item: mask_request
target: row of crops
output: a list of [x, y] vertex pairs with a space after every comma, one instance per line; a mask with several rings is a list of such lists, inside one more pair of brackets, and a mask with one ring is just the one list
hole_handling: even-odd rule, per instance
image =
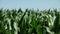
[[27, 9], [24, 11], [20, 10], [22, 9], [15, 10], [17, 9], [8, 10], [10, 9], [3, 9], [5, 10], [1, 9], [0, 10], [0, 34], [60, 34], [60, 11], [56, 10], [58, 9], [49, 10], [51, 9], [45, 10], [39, 10]]

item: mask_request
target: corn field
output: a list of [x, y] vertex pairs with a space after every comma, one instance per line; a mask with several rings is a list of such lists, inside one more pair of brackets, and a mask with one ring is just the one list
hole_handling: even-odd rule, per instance
[[21, 9], [15, 10], [17, 9], [8, 10], [10, 9], [3, 9], [5, 10], [1, 9], [0, 10], [0, 34], [60, 34], [60, 11], [56, 10], [58, 9], [49, 10], [51, 9], [45, 10], [39, 10], [27, 9], [24, 11]]

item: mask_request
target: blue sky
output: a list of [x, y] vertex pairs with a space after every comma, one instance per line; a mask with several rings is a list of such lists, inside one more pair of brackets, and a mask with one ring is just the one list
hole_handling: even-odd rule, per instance
[[36, 8], [40, 9], [44, 9], [55, 8], [60, 8], [60, 0], [0, 0], [0, 8], [5, 8], [3, 9], [8, 8], [10, 9], [14, 8], [18, 9], [19, 8], [26, 9], [27, 8], [31, 8], [38, 9]]

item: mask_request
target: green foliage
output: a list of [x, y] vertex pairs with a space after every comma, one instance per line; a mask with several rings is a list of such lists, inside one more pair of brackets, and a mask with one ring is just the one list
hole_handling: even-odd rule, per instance
[[25, 12], [23, 11], [21, 10], [23, 9], [17, 9], [19, 10], [13, 9], [12, 10], [6, 9], [8, 10], [4, 9], [6, 10], [0, 9], [0, 34], [60, 34], [60, 11], [56, 10], [58, 9], [50, 10], [51, 9], [47, 10], [43, 10], [43, 11], [38, 10], [34, 10], [30, 9], [31, 10], [27, 9], [26, 8]]

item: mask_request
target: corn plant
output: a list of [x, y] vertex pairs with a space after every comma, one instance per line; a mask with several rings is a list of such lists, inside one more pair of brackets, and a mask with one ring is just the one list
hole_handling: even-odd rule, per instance
[[0, 34], [60, 34], [60, 11], [58, 11], [58, 9], [49, 10], [51, 9], [47, 10], [42, 10], [36, 9], [38, 10], [30, 9], [26, 9], [24, 12], [21, 8], [17, 10], [15, 9], [10, 10], [8, 9], [0, 9]]

